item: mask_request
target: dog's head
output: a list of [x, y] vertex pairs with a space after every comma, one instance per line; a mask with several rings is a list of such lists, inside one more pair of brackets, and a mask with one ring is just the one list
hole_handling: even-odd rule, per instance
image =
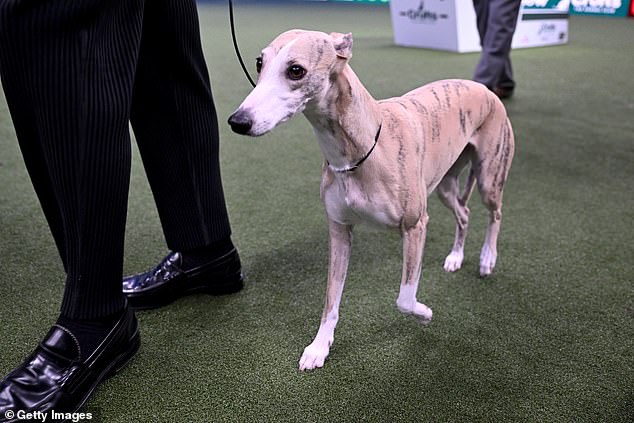
[[351, 57], [352, 42], [352, 34], [326, 33], [313, 31], [291, 30], [280, 35], [263, 50], [256, 60], [256, 66], [258, 74], [257, 85], [230, 117], [229, 123], [235, 133], [252, 136], [260, 136], [270, 131], [279, 124], [288, 120], [305, 109], [308, 103], [320, 100]]

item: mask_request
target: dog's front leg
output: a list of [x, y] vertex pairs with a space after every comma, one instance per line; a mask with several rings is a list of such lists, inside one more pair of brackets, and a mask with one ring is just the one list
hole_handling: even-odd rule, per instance
[[428, 217], [425, 214], [412, 228], [404, 228], [402, 233], [403, 241], [403, 269], [399, 295], [397, 301], [397, 305], [400, 311], [404, 313], [413, 315], [421, 324], [426, 324], [430, 322], [432, 318], [432, 310], [425, 305], [417, 301], [416, 296], [418, 286], [421, 274], [422, 262]]
[[306, 347], [299, 362], [300, 371], [323, 367], [324, 363], [334, 339], [334, 333], [338, 318], [339, 307], [347, 271], [350, 254], [352, 235], [352, 226], [339, 224], [329, 219], [330, 248], [328, 280], [325, 305], [318, 333], [312, 343]]

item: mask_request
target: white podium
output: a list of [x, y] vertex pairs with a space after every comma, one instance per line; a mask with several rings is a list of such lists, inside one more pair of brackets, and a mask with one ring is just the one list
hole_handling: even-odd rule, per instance
[[[477, 31], [475, 11], [471, 0], [390, 0], [390, 8], [395, 44], [403, 46], [426, 48], [459, 52], [473, 52], [481, 50], [479, 36]], [[568, 42], [568, 15], [570, 0], [523, 0], [513, 41], [512, 47], [517, 48], [564, 44]]]

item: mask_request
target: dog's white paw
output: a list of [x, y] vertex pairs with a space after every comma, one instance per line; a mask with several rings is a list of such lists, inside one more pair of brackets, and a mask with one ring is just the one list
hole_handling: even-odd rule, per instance
[[431, 309], [425, 305], [417, 301], [413, 302], [403, 302], [397, 301], [397, 305], [400, 311], [406, 314], [410, 314], [422, 325], [426, 325], [430, 323], [432, 319], [433, 313]]
[[462, 252], [457, 252], [453, 251], [446, 257], [443, 268], [447, 272], [454, 272], [460, 269], [463, 263], [464, 255]]
[[492, 273], [496, 263], [497, 254], [489, 249], [486, 245], [482, 251], [480, 259], [480, 276], [483, 277], [489, 276]]
[[325, 360], [329, 353], [329, 347], [324, 345], [318, 345], [313, 343], [306, 347], [300, 359], [299, 364], [299, 370], [310, 370], [323, 367]]
[[427, 325], [432, 321], [433, 313], [431, 309], [425, 305], [421, 303], [417, 302], [412, 313], [412, 314], [421, 325]]

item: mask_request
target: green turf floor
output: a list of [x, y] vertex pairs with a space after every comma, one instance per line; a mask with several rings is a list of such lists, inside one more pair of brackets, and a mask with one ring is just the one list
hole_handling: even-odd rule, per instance
[[[98, 422], [173, 422], [278, 421], [315, 422], [634, 422], [634, 248], [632, 244], [634, 213], [634, 20], [572, 16], [568, 46], [519, 50], [512, 54], [518, 85], [516, 97], [506, 103], [516, 134], [517, 149], [505, 197], [505, 218], [500, 237], [498, 267], [490, 279], [477, 278], [477, 263], [487, 215], [475, 196], [464, 269], [455, 274], [445, 274], [441, 267], [453, 239], [453, 220], [434, 195], [430, 201], [430, 223], [419, 299], [434, 309], [434, 322], [426, 329], [397, 311], [395, 304], [401, 272], [401, 245], [397, 234], [358, 228], [335, 344], [324, 369], [304, 374], [297, 371], [298, 356], [316, 332], [323, 302], [327, 261], [327, 229], [319, 194], [321, 157], [309, 125], [302, 116], [255, 140], [232, 134], [224, 122], [250, 90], [232, 51], [225, 7], [207, 4], [201, 7], [202, 34], [220, 120], [223, 175], [235, 238], [243, 259], [247, 289], [236, 295], [218, 298], [203, 296], [184, 299], [162, 310], [139, 313], [144, 343], [129, 368], [102, 386], [86, 408]], [[0, 373], [5, 374], [31, 351], [57, 315], [64, 276], [55, 249], [24, 168], [4, 99], [0, 97]], [[293, 27], [355, 33], [353, 67], [376, 98], [396, 95], [435, 79], [470, 76], [479, 56], [394, 47], [388, 7], [327, 4], [264, 6], [238, 4], [236, 15], [240, 42], [248, 64], [275, 35]], [[135, 146], [126, 245], [125, 272], [144, 270], [166, 253], [160, 226]]]

